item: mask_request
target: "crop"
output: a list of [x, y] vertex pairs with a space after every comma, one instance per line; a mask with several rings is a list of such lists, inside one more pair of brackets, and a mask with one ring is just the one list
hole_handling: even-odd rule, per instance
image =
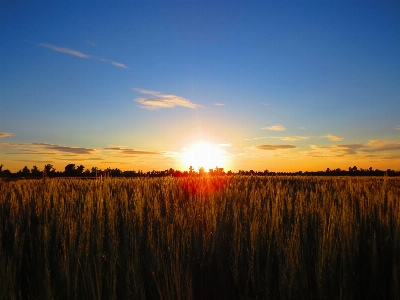
[[190, 178], [108, 178], [101, 180], [63, 179], [0, 181], [0, 299], [400, 299], [400, 180], [395, 178], [309, 177], [281, 177], [218, 176]]

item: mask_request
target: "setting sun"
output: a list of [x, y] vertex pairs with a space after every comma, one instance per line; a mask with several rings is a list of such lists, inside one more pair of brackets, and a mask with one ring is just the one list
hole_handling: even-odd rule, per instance
[[216, 166], [223, 168], [225, 163], [224, 151], [218, 148], [207, 143], [199, 143], [188, 149], [183, 153], [182, 157], [182, 161], [186, 169], [191, 166], [196, 170], [202, 167], [207, 171], [210, 169], [214, 169]]

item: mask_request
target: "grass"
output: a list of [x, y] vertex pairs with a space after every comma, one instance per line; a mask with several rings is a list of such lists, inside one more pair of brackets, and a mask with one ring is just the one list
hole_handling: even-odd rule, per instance
[[400, 180], [395, 178], [269, 177], [235, 176], [231, 177], [118, 179], [110, 178], [101, 180], [63, 179], [0, 181], [0, 289], [2, 299], [400, 299]]

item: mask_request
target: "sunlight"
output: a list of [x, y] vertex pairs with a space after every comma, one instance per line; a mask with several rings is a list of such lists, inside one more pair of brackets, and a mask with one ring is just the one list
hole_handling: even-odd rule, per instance
[[183, 153], [182, 157], [182, 161], [185, 167], [186, 168], [193, 167], [196, 172], [201, 167], [203, 167], [207, 173], [209, 169], [214, 169], [218, 166], [220, 168], [224, 168], [225, 160], [224, 151], [218, 148], [207, 143], [199, 143], [188, 149]]

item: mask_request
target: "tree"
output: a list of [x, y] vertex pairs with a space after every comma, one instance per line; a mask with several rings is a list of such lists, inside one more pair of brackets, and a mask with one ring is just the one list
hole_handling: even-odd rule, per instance
[[83, 173], [85, 167], [82, 165], [81, 165], [77, 167], [76, 170], [79, 176], [80, 175]]
[[32, 175], [35, 176], [40, 176], [41, 174], [41, 172], [35, 164], [31, 170]]
[[45, 171], [47, 175], [55, 173], [56, 170], [54, 169], [52, 164], [46, 164], [44, 167], [44, 171]]
[[76, 169], [75, 164], [67, 164], [69, 165], [65, 166], [65, 172], [64, 172], [65, 174], [70, 176], [75, 174], [76, 173]]
[[97, 169], [99, 168], [95, 167], [92, 167], [91, 170], [91, 175], [95, 175], [96, 177], [97, 173]]
[[22, 173], [24, 176], [28, 176], [30, 173], [30, 171], [28, 167], [26, 166], [22, 169]]

